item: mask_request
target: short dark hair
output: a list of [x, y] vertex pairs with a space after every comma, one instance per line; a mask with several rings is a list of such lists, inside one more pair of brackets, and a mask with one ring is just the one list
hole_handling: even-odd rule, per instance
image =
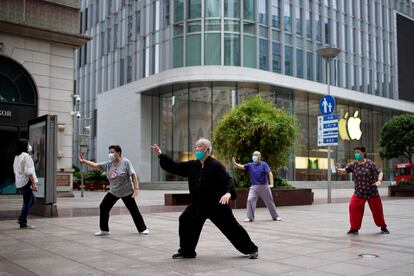
[[28, 153], [28, 140], [26, 139], [19, 139], [16, 144], [16, 148], [15, 155], [19, 155], [24, 152]]
[[122, 155], [122, 150], [120, 146], [118, 145], [111, 145], [110, 147], [109, 145], [109, 149], [113, 149], [118, 153], [120, 154], [118, 155]]
[[355, 152], [355, 150], [359, 150], [363, 153], [366, 153], [366, 149], [365, 146], [357, 146], [359, 147], [355, 147], [354, 150]]

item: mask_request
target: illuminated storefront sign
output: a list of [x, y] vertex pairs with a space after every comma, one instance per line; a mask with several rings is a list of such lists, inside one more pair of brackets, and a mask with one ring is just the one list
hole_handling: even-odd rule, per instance
[[340, 138], [345, 141], [346, 140], [360, 140], [360, 139], [362, 135], [362, 131], [360, 127], [361, 125], [361, 119], [357, 116], [359, 116], [359, 111], [355, 111], [353, 116], [351, 117], [350, 118], [348, 112], [345, 113], [344, 118], [340, 118], [338, 125]]

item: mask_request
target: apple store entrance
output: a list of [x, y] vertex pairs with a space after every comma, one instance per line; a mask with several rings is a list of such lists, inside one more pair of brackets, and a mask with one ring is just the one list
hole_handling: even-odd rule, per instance
[[[276, 106], [285, 110], [296, 117], [300, 125], [300, 135], [285, 167], [278, 171], [279, 175], [291, 181], [316, 181], [327, 180], [327, 147], [317, 147], [317, 116], [321, 115], [319, 109], [320, 95], [269, 85], [254, 83], [228, 82], [203, 82], [201, 83], [182, 83], [155, 88], [142, 94], [151, 97], [152, 105], [152, 140], [158, 142], [165, 152], [177, 160], [187, 160], [191, 158], [192, 150], [191, 145], [201, 136], [211, 138], [212, 130], [220, 118], [233, 107], [241, 103], [253, 95], [260, 94]], [[332, 147], [332, 165], [338, 164], [344, 166], [353, 159], [353, 147], [364, 145], [368, 150], [368, 158], [373, 160], [385, 171], [385, 179], [389, 180], [392, 175], [392, 165], [380, 158], [379, 135], [383, 124], [394, 115], [400, 114], [393, 110], [375, 107], [366, 104], [336, 99], [336, 107], [334, 113], [338, 114], [341, 127], [338, 146]], [[176, 181], [183, 180], [159, 169], [156, 158], [152, 162], [152, 181]], [[332, 181], [347, 180], [347, 176], [339, 176], [333, 174]]]

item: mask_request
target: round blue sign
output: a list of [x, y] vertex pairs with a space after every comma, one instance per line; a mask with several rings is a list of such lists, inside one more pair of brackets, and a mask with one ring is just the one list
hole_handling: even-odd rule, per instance
[[327, 95], [320, 100], [320, 113], [322, 113], [324, 115], [328, 115], [335, 111], [335, 100], [333, 96]]

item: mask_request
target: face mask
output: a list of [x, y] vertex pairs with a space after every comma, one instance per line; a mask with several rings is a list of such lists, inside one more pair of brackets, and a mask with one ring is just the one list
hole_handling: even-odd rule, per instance
[[256, 156], [252, 156], [252, 161], [254, 162], [258, 162], [258, 157]]
[[31, 153], [32, 151], [32, 146], [29, 144], [27, 148], [28, 153]]
[[113, 153], [109, 153], [108, 156], [109, 161], [111, 161], [115, 160], [115, 154]]
[[204, 159], [205, 155], [205, 152], [200, 151], [196, 151], [195, 154], [196, 159], [199, 160], [200, 160]]
[[357, 161], [359, 161], [363, 159], [363, 158], [362, 154], [358, 153], [355, 153], [354, 156]]

